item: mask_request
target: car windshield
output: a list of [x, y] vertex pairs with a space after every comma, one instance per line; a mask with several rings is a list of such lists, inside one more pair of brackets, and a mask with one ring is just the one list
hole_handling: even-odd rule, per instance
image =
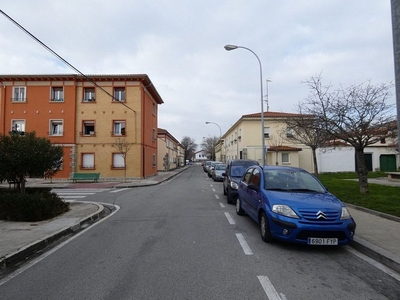
[[248, 167], [240, 166], [232, 166], [231, 169], [231, 176], [234, 177], [242, 177], [245, 172], [247, 168]]
[[226, 165], [224, 164], [218, 164], [215, 166], [215, 170], [225, 170], [226, 169]]
[[302, 170], [296, 170], [291, 169], [287, 170], [264, 170], [264, 184], [266, 190], [281, 190], [290, 191], [313, 192], [324, 193], [327, 191], [325, 189], [319, 181], [309, 173]]

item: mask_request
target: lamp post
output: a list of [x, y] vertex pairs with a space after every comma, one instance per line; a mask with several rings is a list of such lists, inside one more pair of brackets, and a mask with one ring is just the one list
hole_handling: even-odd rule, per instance
[[262, 71], [262, 67], [260, 59], [254, 51], [246, 47], [234, 45], [229, 45], [229, 44], [224, 46], [225, 50], [229, 51], [234, 50], [239, 48], [247, 50], [254, 54], [254, 55], [257, 59], [259, 64], [260, 73], [260, 77], [261, 97], [261, 131], [262, 151], [262, 164], [264, 167], [265, 163], [265, 148], [264, 127], [264, 115], [263, 94], [263, 90]]
[[221, 128], [217, 123], [213, 122], [206, 121], [205, 123], [208, 124], [213, 124], [217, 126], [218, 126], [220, 133], [220, 138], [219, 138], [221, 150], [220, 159], [221, 162], [222, 160], [222, 142], [221, 137], [222, 139], [222, 133]]

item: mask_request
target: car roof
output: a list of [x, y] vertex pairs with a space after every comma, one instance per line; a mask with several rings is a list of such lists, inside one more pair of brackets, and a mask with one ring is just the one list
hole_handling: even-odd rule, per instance
[[257, 161], [248, 159], [244, 159], [246, 160], [233, 160], [229, 161], [229, 164], [234, 165], [259, 165], [259, 163]]
[[304, 170], [302, 168], [287, 166], [268, 165], [267, 165], [263, 167], [262, 166], [263, 170], [283, 170], [281, 171], [290, 170], [296, 171], [300, 170]]

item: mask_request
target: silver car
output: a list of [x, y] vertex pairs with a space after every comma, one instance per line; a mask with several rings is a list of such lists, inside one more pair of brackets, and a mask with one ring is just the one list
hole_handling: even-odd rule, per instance
[[213, 170], [212, 171], [212, 177], [214, 181], [223, 181], [224, 177], [221, 175], [225, 172], [226, 168], [226, 164], [220, 163], [215, 165]]

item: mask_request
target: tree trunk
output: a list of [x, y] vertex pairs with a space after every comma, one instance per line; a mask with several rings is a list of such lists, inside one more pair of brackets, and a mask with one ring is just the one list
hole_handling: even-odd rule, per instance
[[364, 154], [363, 149], [355, 149], [356, 162], [357, 170], [356, 170], [358, 175], [360, 192], [362, 194], [368, 194], [369, 192], [368, 179], [367, 174], [368, 176], [368, 171], [365, 162]]
[[316, 149], [314, 148], [312, 148], [312, 152], [314, 165], [314, 174], [317, 178], [319, 175], [318, 166], [317, 162]]

